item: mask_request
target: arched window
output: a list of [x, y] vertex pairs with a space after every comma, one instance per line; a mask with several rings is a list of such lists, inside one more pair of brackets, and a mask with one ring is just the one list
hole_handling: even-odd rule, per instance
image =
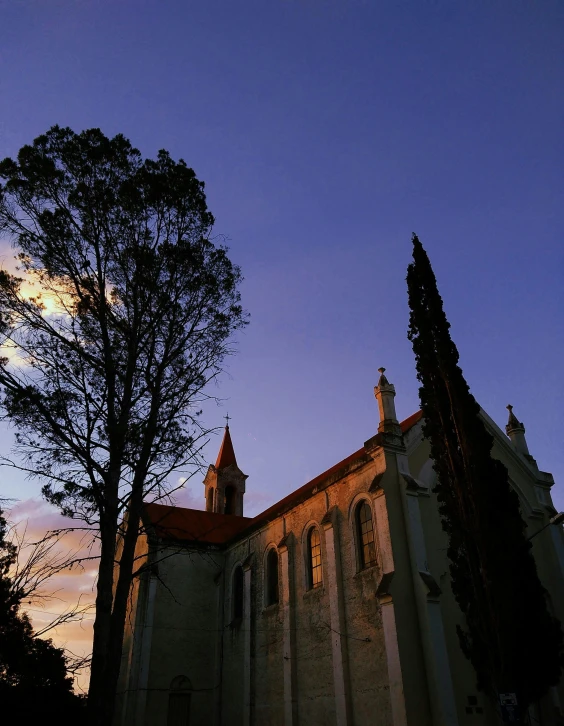
[[177, 676], [171, 683], [169, 694], [167, 720], [167, 726], [189, 726], [190, 705], [191, 693], [191, 684], [189, 679], [185, 676]]
[[235, 569], [233, 577], [233, 619], [236, 620], [243, 618], [244, 585], [244, 575], [242, 567], [239, 564]]
[[376, 563], [376, 552], [372, 514], [370, 506], [365, 500], [358, 505], [356, 512], [357, 534], [358, 539], [359, 559], [361, 568], [366, 568]]
[[225, 489], [225, 514], [235, 514], [235, 503], [236, 491], [235, 487], [229, 485]]
[[278, 554], [275, 548], [271, 548], [268, 553], [266, 564], [266, 604], [271, 605], [279, 602], [279, 591], [278, 582], [279, 578], [278, 573]]
[[211, 486], [208, 490], [207, 495], [207, 506], [206, 508], [208, 512], [213, 512], [213, 508], [214, 490]]
[[319, 530], [314, 526], [309, 531], [307, 539], [307, 549], [309, 573], [309, 584], [312, 589], [322, 585], [321, 545]]

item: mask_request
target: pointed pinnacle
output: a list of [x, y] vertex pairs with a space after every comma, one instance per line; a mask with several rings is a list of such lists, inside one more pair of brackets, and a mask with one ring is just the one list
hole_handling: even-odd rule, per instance
[[522, 428], [523, 424], [519, 422], [515, 415], [513, 413], [513, 407], [510, 403], [506, 407], [509, 412], [509, 416], [508, 423], [506, 428]]

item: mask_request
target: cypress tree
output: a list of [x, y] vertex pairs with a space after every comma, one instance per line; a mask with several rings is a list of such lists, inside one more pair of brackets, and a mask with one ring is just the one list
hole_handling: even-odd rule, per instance
[[520, 511], [518, 496], [511, 486], [506, 467], [491, 455], [493, 440], [480, 416], [480, 407], [472, 395], [458, 363], [459, 355], [450, 335], [450, 328], [429, 259], [419, 239], [413, 235], [413, 259], [407, 274], [410, 314], [409, 336], [415, 354], [421, 404], [424, 417], [424, 434], [429, 441], [438, 481], [436, 490], [443, 527], [448, 537], [448, 556], [453, 594], [465, 618], [465, 627], [457, 627], [461, 648], [476, 670], [478, 687], [497, 703], [498, 693], [516, 693], [522, 713], [558, 682], [563, 659], [563, 636], [560, 624], [548, 611], [545, 591], [540, 582]]

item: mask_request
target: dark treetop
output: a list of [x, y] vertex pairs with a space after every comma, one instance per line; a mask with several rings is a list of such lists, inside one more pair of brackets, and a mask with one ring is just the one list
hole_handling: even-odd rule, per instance
[[479, 687], [496, 700], [498, 692], [516, 692], [523, 708], [535, 701], [558, 682], [562, 660], [562, 634], [559, 622], [548, 613], [546, 593], [539, 580], [521, 514], [518, 496], [509, 483], [507, 468], [491, 455], [493, 441], [480, 416], [480, 408], [471, 393], [458, 364], [458, 351], [450, 336], [450, 330], [429, 258], [416, 235], [413, 239], [413, 263], [409, 264], [407, 277], [410, 312], [409, 336], [415, 353], [425, 434], [431, 444], [431, 455], [438, 478], [436, 489], [444, 529], [447, 533], [452, 591], [465, 617], [465, 627], [459, 628], [460, 646], [475, 668]]

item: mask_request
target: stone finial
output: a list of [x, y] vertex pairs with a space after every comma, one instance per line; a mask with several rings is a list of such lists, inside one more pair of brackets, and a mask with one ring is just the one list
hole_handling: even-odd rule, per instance
[[523, 423], [519, 421], [513, 412], [513, 406], [509, 404], [506, 408], [508, 409], [509, 413], [508, 422], [506, 426], [506, 432], [516, 450], [525, 455], [530, 456], [525, 436], [525, 428]]
[[505, 430], [517, 428], [521, 428], [524, 430], [523, 424], [519, 422], [515, 415], [513, 413], [513, 406], [509, 404], [505, 407], [509, 410], [509, 415], [508, 422]]
[[380, 367], [377, 371], [381, 374], [378, 383], [378, 387], [390, 385], [384, 374], [386, 369], [384, 367]]
[[380, 376], [378, 384], [373, 391], [378, 402], [380, 419], [378, 431], [397, 434], [401, 434], [401, 430], [397, 419], [394, 400], [395, 396], [395, 388], [393, 384], [390, 384], [384, 374], [385, 368], [382, 367], [378, 369]]

